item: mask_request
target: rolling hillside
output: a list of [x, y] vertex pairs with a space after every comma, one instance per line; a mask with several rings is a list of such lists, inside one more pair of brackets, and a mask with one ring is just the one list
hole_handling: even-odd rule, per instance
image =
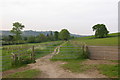
[[[36, 36], [40, 34], [44, 34], [45, 35], [50, 34], [51, 31], [38, 31], [26, 30], [27, 31], [23, 31], [22, 36]], [[2, 30], [0, 32], [0, 36], [4, 36], [13, 35], [10, 31], [6, 31]], [[84, 35], [71, 34], [71, 36], [78, 37], [84, 37]], [[53, 33], [55, 32], [53, 31], [52, 31]]]
[[94, 36], [90, 36], [78, 38], [74, 39], [74, 41], [77, 41], [79, 43], [86, 43], [88, 45], [103, 46], [115, 46], [120, 45], [118, 41], [118, 40], [120, 37], [120, 33], [111, 33], [113, 34], [108, 34], [108, 37], [106, 38], [95, 38]]

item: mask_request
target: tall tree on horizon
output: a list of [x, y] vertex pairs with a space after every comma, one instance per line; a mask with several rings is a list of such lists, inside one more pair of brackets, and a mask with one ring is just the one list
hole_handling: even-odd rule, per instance
[[55, 30], [54, 35], [55, 40], [58, 40], [59, 33], [60, 32], [56, 31]]
[[70, 34], [68, 30], [66, 29], [62, 29], [59, 34], [59, 38], [62, 40], [69, 40], [70, 38]]
[[20, 30], [24, 30], [23, 29], [25, 26], [18, 22], [14, 22], [16, 23], [13, 23], [13, 27], [11, 31], [11, 33], [15, 34], [15, 40], [20, 40], [21, 38], [22, 31]]
[[95, 31], [95, 36], [96, 38], [100, 38], [107, 37], [107, 35], [109, 32], [104, 24], [98, 24], [96, 25], [95, 25], [91, 28], [93, 28], [93, 31]]

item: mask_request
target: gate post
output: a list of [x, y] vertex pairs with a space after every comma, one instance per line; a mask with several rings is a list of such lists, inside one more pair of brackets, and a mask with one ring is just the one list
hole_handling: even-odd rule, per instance
[[17, 54], [11, 53], [12, 55], [12, 65], [17, 65], [17, 63], [18, 59]]
[[35, 62], [35, 55], [34, 46], [32, 46], [32, 50], [31, 57], [32, 62]]

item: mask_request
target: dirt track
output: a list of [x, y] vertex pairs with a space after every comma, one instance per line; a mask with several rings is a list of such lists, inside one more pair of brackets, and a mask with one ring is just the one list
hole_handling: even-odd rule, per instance
[[67, 63], [59, 61], [55, 62], [52, 62], [48, 59], [51, 58], [51, 55], [47, 55], [47, 56], [41, 58], [35, 61], [38, 61], [34, 64], [30, 64], [28, 65], [32, 68], [30, 69], [38, 69], [43, 72], [35, 78], [105, 78], [105, 76], [101, 74], [98, 74], [100, 73], [96, 70], [92, 71], [93, 72], [88, 72], [88, 74], [84, 73], [78, 73], [80, 74], [76, 73], [73, 73], [67, 70], [62, 69], [60, 66], [60, 65], [65, 64]]

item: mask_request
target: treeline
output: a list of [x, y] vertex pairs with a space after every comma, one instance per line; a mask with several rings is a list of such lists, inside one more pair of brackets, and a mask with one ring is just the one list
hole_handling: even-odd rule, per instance
[[50, 34], [44, 35], [45, 34], [40, 34], [37, 36], [27, 36], [29, 37], [25, 36], [22, 36], [18, 39], [20, 40], [16, 40], [14, 35], [4, 36], [2, 38], [2, 42], [3, 40], [2, 45], [8, 45], [19, 44], [32, 43], [39, 43], [43, 42], [52, 41], [65, 40], [73, 39], [74, 37], [73, 36], [69, 36], [69, 33], [66, 37], [66, 33], [62, 32], [57, 32], [59, 31], [52, 32], [51, 30]]
[[74, 38], [73, 36], [70, 36], [70, 32], [66, 29], [62, 29], [59, 33], [58, 31], [52, 32], [51, 30], [50, 34], [44, 35], [45, 34], [40, 34], [37, 36], [21, 36], [22, 32], [23, 31], [21, 31], [24, 27], [25, 26], [20, 23], [16, 22], [17, 23], [13, 23], [13, 27], [14, 26], [11, 31], [11, 33], [15, 34], [14, 35], [4, 36], [2, 38], [2, 45], [8, 45], [17, 44], [32, 43], [38, 43], [50, 41], [66, 40], [68, 40]]

